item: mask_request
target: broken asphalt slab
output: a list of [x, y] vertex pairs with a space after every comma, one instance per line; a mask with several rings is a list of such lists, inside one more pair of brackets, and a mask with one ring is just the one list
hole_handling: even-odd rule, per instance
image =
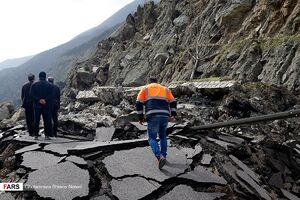
[[183, 178], [188, 179], [195, 181], [199, 183], [208, 183], [215, 184], [226, 185], [227, 183], [227, 181], [222, 177], [218, 176], [215, 174], [206, 169], [202, 166], [196, 166], [194, 170], [185, 174], [179, 176], [179, 178]]
[[215, 142], [213, 143], [217, 144], [222, 147], [226, 150], [227, 150], [231, 147], [236, 147], [236, 145], [232, 143], [227, 142], [213, 138], [209, 137], [206, 137], [207, 140], [211, 142]]
[[28, 176], [28, 180], [25, 184], [26, 187], [34, 189], [40, 197], [45, 198], [50, 198], [58, 200], [65, 200], [72, 199], [78, 197], [83, 197], [88, 196], [89, 190], [89, 183], [90, 179], [89, 172], [78, 167], [72, 163], [67, 161], [56, 165], [43, 168], [30, 173]]
[[148, 139], [146, 138], [142, 138], [144, 139], [125, 140], [121, 141], [101, 142], [82, 142], [78, 145], [73, 148], [69, 149], [68, 152], [70, 154], [80, 155], [104, 150], [107, 151], [117, 150], [133, 148], [139, 146], [144, 146], [148, 145]]
[[159, 183], [140, 177], [129, 177], [119, 180], [112, 180], [110, 184], [111, 184], [112, 190], [112, 194], [117, 197], [121, 200], [136, 200], [146, 196], [151, 193], [157, 189], [161, 186]]
[[256, 192], [257, 192], [260, 197], [266, 200], [272, 200], [265, 189], [261, 186], [256, 183], [246, 172], [239, 170], [236, 173], [238, 176], [239, 177], [249, 185], [253, 188], [254, 188]]
[[87, 162], [82, 158], [75, 156], [70, 156], [66, 158], [66, 160], [71, 162], [75, 164], [82, 165], [87, 165]]
[[138, 175], [155, 180], [159, 182], [162, 182], [170, 178], [175, 177], [182, 173], [189, 168], [189, 162], [185, 154], [185, 153], [174, 147], [168, 148], [168, 154], [167, 158], [168, 164], [161, 170], [158, 169], [158, 162], [156, 158], [151, 151], [150, 147], [139, 147], [141, 148], [129, 149], [131, 150], [116, 151], [113, 155], [106, 157], [103, 161], [108, 172], [113, 178], [120, 178], [126, 176]]
[[233, 143], [237, 145], [242, 145], [240, 144], [244, 143], [245, 140], [241, 138], [237, 137], [227, 134], [219, 134], [217, 135], [218, 139], [219, 139], [226, 142]]
[[172, 190], [168, 193], [160, 198], [158, 199], [161, 200], [173, 200], [177, 199], [184, 200], [212, 200], [219, 199], [226, 195], [223, 193], [213, 193], [199, 192], [195, 191], [189, 186], [184, 185], [180, 185], [178, 186], [177, 186]]
[[68, 150], [73, 148], [76, 147], [76, 146], [81, 144], [81, 142], [77, 142], [79, 141], [75, 142], [63, 143], [53, 144], [49, 144], [45, 146], [43, 150], [46, 151], [52, 152], [53, 153], [63, 155], [68, 155]]
[[237, 177], [236, 172], [237, 171], [239, 170], [230, 162], [227, 162], [222, 165], [222, 166], [225, 172], [229, 175], [237, 182], [245, 189], [251, 194], [254, 194], [254, 191], [247, 186], [244, 182]]
[[258, 183], [260, 182], [258, 177], [250, 168], [237, 158], [235, 156], [231, 155], [228, 156], [233, 160], [231, 161], [235, 161], [233, 162], [242, 169], [243, 169], [245, 173], [246, 173], [254, 180]]
[[77, 140], [73, 140], [65, 138], [58, 138], [60, 137], [55, 138], [51, 138], [51, 140], [45, 140], [45, 138], [41, 136], [40, 136], [38, 140], [35, 140], [34, 137], [32, 137], [28, 135], [23, 135], [21, 136], [13, 139], [16, 141], [26, 143], [33, 144], [38, 143], [43, 144], [60, 143], [77, 142], [79, 141]]
[[190, 148], [184, 147], [180, 149], [181, 151], [185, 152], [188, 159], [191, 159], [195, 156], [201, 153], [202, 152], [202, 148], [200, 144], [197, 144], [194, 148]]
[[31, 152], [26, 152], [22, 155], [23, 159], [23, 163], [22, 161], [21, 165], [27, 168], [34, 169], [40, 169], [45, 167], [48, 166], [56, 165], [61, 159], [62, 158], [44, 152], [34, 151], [29, 151]]
[[299, 198], [295, 195], [286, 190], [282, 189], [281, 190], [281, 191], [286, 198], [290, 200], [300, 200], [300, 198]]
[[42, 148], [39, 144], [32, 144], [34, 145], [27, 146], [23, 148], [16, 151], [15, 152], [16, 156], [18, 154], [20, 154], [30, 151], [38, 150]]
[[25, 126], [23, 125], [18, 125], [16, 126], [11, 128], [4, 132], [8, 132], [16, 130], [20, 130], [25, 129]]
[[6, 193], [1, 193], [0, 196], [0, 200], [15, 200], [15, 199], [12, 195], [11, 193], [5, 192]]

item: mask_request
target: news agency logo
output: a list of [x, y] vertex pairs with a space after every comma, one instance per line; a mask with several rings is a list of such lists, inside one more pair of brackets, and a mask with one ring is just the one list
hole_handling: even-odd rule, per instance
[[0, 191], [23, 191], [23, 183], [0, 183]]

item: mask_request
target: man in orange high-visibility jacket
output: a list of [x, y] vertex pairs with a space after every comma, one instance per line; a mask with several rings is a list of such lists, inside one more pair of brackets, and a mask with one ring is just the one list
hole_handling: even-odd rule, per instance
[[[158, 166], [160, 170], [166, 163], [167, 149], [167, 141], [166, 134], [169, 117], [171, 120], [175, 120], [177, 103], [169, 89], [157, 83], [157, 79], [151, 77], [148, 81], [148, 85], [142, 88], [138, 95], [136, 103], [137, 112], [139, 117], [139, 121], [142, 125], [145, 120], [144, 117], [144, 106], [145, 108], [146, 119], [148, 124], [147, 128], [149, 145], [150, 145], [153, 152], [158, 160]], [[160, 142], [160, 149], [156, 139], [159, 134]]]

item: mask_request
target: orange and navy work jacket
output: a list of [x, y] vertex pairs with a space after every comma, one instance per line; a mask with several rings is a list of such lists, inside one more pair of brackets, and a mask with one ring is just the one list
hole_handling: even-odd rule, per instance
[[138, 95], [136, 103], [137, 112], [140, 119], [144, 118], [144, 105], [145, 107], [145, 112], [147, 119], [151, 116], [176, 116], [176, 111], [177, 103], [171, 92], [168, 88], [156, 83], [152, 83], [142, 88]]

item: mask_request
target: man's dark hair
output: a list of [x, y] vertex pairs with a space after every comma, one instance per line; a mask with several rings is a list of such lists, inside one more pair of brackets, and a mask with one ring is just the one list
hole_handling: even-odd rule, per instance
[[149, 77], [148, 82], [149, 83], [157, 83], [158, 81], [156, 77]]
[[45, 81], [46, 77], [46, 73], [44, 72], [40, 72], [39, 74], [39, 78], [42, 79], [44, 79]]
[[33, 82], [35, 78], [34, 74], [30, 74], [32, 73], [28, 74], [28, 81]]

